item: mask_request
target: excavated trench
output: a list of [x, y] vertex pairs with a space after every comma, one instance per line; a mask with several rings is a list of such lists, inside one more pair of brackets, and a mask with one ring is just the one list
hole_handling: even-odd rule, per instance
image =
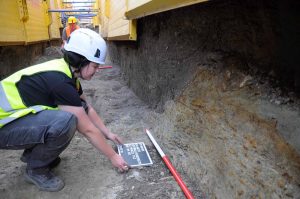
[[[183, 194], [145, 134], [143, 128], [149, 128], [173, 163], [196, 198], [300, 198], [300, 106], [299, 96], [299, 62], [297, 58], [299, 43], [299, 15], [297, 11], [300, 4], [296, 1], [225, 1], [217, 0], [145, 17], [138, 20], [138, 42], [109, 42], [109, 59], [114, 67], [98, 74], [89, 82], [83, 82], [84, 91], [109, 128], [122, 136], [126, 143], [144, 141], [154, 162], [153, 166], [134, 169], [125, 174], [118, 174], [103, 155], [98, 153], [78, 132], [69, 147], [62, 155], [62, 164], [54, 171], [66, 181], [65, 189], [57, 193], [48, 193], [40, 192], [33, 186], [25, 183], [22, 176], [25, 166], [19, 159], [21, 151], [11, 151], [1, 150], [0, 175], [0, 198], [168, 198], [184, 198]], [[62, 56], [58, 48], [47, 48], [44, 55], [33, 61], [37, 63]], [[2, 53], [1, 62], [6, 55]]]

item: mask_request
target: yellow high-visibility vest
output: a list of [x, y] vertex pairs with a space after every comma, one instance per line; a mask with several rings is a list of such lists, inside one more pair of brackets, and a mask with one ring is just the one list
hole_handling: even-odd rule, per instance
[[4, 79], [0, 83], [0, 128], [9, 123], [30, 113], [36, 113], [48, 109], [57, 109], [57, 107], [51, 107], [42, 105], [38, 105], [27, 107], [24, 104], [17, 88], [16, 85], [24, 75], [28, 76], [33, 75], [37, 73], [51, 71], [56, 71], [61, 72], [65, 74], [72, 79], [72, 73], [67, 63], [62, 59], [57, 59], [40, 64], [35, 65], [21, 70]]

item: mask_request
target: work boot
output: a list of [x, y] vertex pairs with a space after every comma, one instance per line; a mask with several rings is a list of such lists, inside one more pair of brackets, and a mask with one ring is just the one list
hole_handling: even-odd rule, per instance
[[[53, 169], [59, 165], [61, 161], [61, 159], [62, 158], [58, 157], [52, 161], [48, 166], [50, 169]], [[21, 156], [20, 160], [25, 163], [27, 163], [28, 162], [25, 156]]]
[[27, 168], [24, 175], [25, 179], [27, 182], [35, 184], [39, 189], [39, 190], [43, 191], [56, 192], [60, 190], [64, 187], [64, 182], [60, 178], [56, 176], [51, 172], [49, 168], [45, 168], [29, 169]]

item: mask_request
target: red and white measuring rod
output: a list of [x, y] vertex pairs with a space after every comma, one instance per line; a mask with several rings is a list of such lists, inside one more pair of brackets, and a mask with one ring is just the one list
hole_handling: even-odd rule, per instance
[[103, 66], [101, 67], [96, 68], [98, 69], [105, 69], [112, 68], [112, 66]]
[[181, 188], [185, 195], [187, 199], [194, 199], [194, 197], [181, 178], [179, 174], [174, 167], [167, 156], [164, 153], [158, 144], [155, 140], [151, 133], [148, 129], [145, 129], [146, 132], [148, 136], [154, 145], [165, 163], [170, 171]]

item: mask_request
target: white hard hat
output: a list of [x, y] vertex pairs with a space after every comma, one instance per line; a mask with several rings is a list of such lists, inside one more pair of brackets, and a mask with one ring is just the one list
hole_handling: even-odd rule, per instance
[[106, 43], [102, 37], [97, 33], [96, 32], [86, 28], [80, 28], [71, 33], [70, 37], [65, 45], [64, 44], [64, 49], [68, 51], [74, 52], [83, 56], [90, 61], [93, 62], [100, 64], [104, 64], [105, 62], [106, 53], [107, 49]]

